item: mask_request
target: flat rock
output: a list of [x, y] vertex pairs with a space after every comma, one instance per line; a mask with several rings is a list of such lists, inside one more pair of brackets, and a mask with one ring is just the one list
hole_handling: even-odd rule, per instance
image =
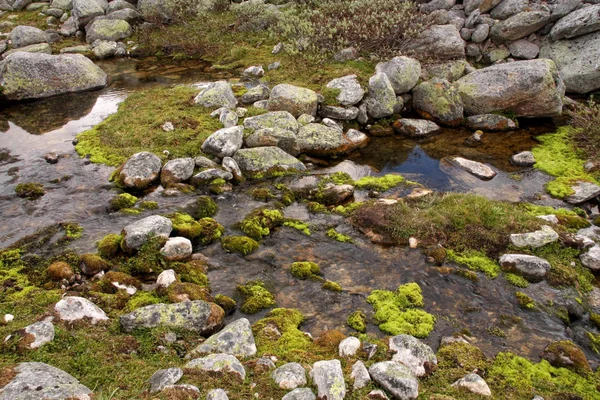
[[326, 87], [332, 89], [337, 89], [341, 92], [336, 96], [336, 100], [343, 106], [352, 106], [360, 102], [364, 98], [365, 91], [359, 83], [356, 75], [350, 75], [334, 79], [327, 83]]
[[103, 321], [107, 321], [109, 319], [103, 310], [85, 298], [74, 296], [68, 296], [61, 299], [54, 307], [55, 312], [57, 313], [59, 319], [63, 321], [71, 322], [83, 320], [91, 322], [93, 324]]
[[494, 25], [490, 31], [490, 36], [494, 42], [500, 43], [512, 41], [526, 37], [540, 29], [550, 22], [551, 17], [549, 12], [545, 11], [525, 11], [512, 16]]
[[49, 321], [40, 321], [30, 325], [11, 334], [5, 339], [5, 342], [14, 337], [20, 337], [23, 341], [19, 344], [23, 344], [29, 348], [32, 349], [38, 348], [54, 340], [55, 334], [54, 325]]
[[209, 109], [214, 109], [222, 107], [233, 109], [237, 106], [237, 101], [229, 83], [225, 81], [218, 81], [210, 84], [194, 98], [194, 103]]
[[199, 355], [211, 353], [219, 353], [230, 354], [239, 357], [247, 357], [255, 355], [257, 350], [250, 322], [245, 318], [240, 318], [226, 326], [220, 331], [211, 336], [188, 354], [188, 358], [194, 357]]
[[354, 356], [361, 347], [361, 342], [358, 338], [354, 337], [347, 337], [340, 342], [338, 348], [338, 352], [340, 357]]
[[434, 352], [430, 347], [411, 335], [397, 335], [389, 339], [389, 348], [394, 354], [391, 360], [401, 363], [410, 369], [415, 376], [420, 377], [428, 375], [436, 369], [437, 365], [437, 359]]
[[201, 146], [203, 152], [214, 155], [220, 158], [229, 157], [233, 156], [241, 147], [243, 143], [243, 136], [244, 128], [241, 126], [235, 126], [233, 127], [220, 129], [208, 137]]
[[216, 168], [210, 168], [205, 170], [204, 170], [195, 175], [190, 179], [190, 183], [195, 186], [198, 186], [209, 183], [216, 179], [222, 179], [226, 181], [229, 181], [233, 179], [233, 174], [230, 172], [222, 169]]
[[299, 363], [291, 362], [283, 365], [272, 372], [271, 376], [274, 381], [281, 389], [285, 389], [290, 390], [307, 384], [306, 373], [303, 367]]
[[600, 4], [595, 4], [588, 7], [584, 7], [574, 11], [565, 16], [556, 22], [549, 35], [552, 40], [568, 39], [583, 35], [600, 30]]
[[171, 184], [183, 182], [187, 180], [192, 176], [194, 171], [195, 165], [194, 159], [190, 158], [178, 158], [169, 161], [163, 166], [160, 175], [161, 184], [164, 186]]
[[296, 158], [277, 147], [258, 147], [247, 149], [241, 149], [236, 152], [233, 158], [237, 163], [244, 176], [255, 177], [270, 177], [281, 173], [292, 174], [306, 170], [305, 165]]
[[321, 117], [334, 119], [337, 120], [354, 120], [358, 115], [359, 110], [355, 107], [347, 107], [349, 108], [334, 106], [329, 106], [323, 105], [319, 110], [319, 114]]
[[122, 233], [124, 237], [123, 242], [125, 246], [128, 250], [136, 250], [140, 248], [152, 237], [158, 236], [168, 238], [172, 230], [172, 221], [168, 218], [157, 215], [153, 215], [139, 220], [124, 227]]
[[490, 14], [492, 18], [497, 19], [503, 20], [522, 12], [529, 6], [529, 0], [504, 0], [492, 9]]
[[170, 237], [165, 244], [160, 250], [160, 254], [168, 261], [183, 261], [188, 259], [192, 254], [193, 249], [192, 244], [190, 240], [184, 237]]
[[427, 57], [440, 61], [444, 60], [465, 59], [465, 41], [461, 38], [459, 30], [455, 25], [448, 24], [446, 25], [432, 25], [407, 44], [406, 50], [413, 52], [418, 58]]
[[316, 400], [316, 397], [310, 388], [297, 388], [288, 393], [284, 396], [283, 396], [282, 400]]
[[399, 363], [392, 361], [385, 361], [373, 364], [369, 369], [369, 373], [372, 379], [389, 393], [396, 399], [403, 400], [415, 400], [418, 396], [418, 381], [409, 368]]
[[583, 265], [590, 269], [594, 271], [600, 271], [600, 246], [596, 245], [590, 248], [587, 252], [581, 254], [580, 259]]
[[287, 153], [293, 156], [297, 156], [300, 152], [297, 137], [293, 131], [279, 128], [263, 128], [255, 131], [244, 138], [244, 143], [247, 148], [262, 147], [266, 147], [273, 146], [278, 147]]
[[384, 73], [388, 78], [396, 95], [407, 93], [413, 89], [417, 84], [421, 74], [421, 66], [418, 60], [403, 56], [397, 56], [388, 61], [379, 63], [376, 66], [376, 73]]
[[510, 234], [510, 240], [511, 244], [517, 247], [527, 247], [538, 248], [550, 243], [557, 241], [559, 237], [557, 233], [549, 226], [542, 226], [541, 230], [537, 230], [537, 231], [519, 234]]
[[154, 393], [158, 392], [162, 390], [167, 386], [176, 384], [183, 376], [183, 370], [179, 368], [170, 368], [166, 369], [162, 369], [155, 372], [149, 380], [150, 386], [150, 393]]
[[470, 129], [486, 131], [497, 132], [514, 130], [518, 128], [517, 123], [512, 119], [496, 114], [483, 114], [479, 115], [474, 115], [465, 119], [465, 125]]
[[452, 164], [463, 169], [473, 175], [483, 180], [489, 180], [495, 177], [497, 173], [487, 166], [481, 163], [460, 157], [445, 157], [444, 160], [446, 160]]
[[159, 176], [162, 164], [161, 159], [157, 156], [148, 152], [138, 152], [140, 153], [133, 154], [124, 164], [119, 173], [119, 182], [126, 187], [135, 189], [142, 190], [150, 186]]
[[343, 400], [346, 394], [346, 387], [340, 361], [338, 360], [328, 360], [326, 361], [319, 361], [314, 363], [310, 375], [314, 385], [317, 387], [317, 397], [330, 400]]
[[534, 156], [532, 152], [530, 151], [524, 151], [517, 154], [511, 156], [510, 159], [511, 164], [518, 166], [529, 167], [531, 167], [535, 165], [536, 161]]
[[437, 134], [441, 132], [441, 127], [434, 122], [428, 120], [422, 119], [413, 119], [401, 118], [403, 119], [396, 120], [393, 125], [395, 131], [405, 136], [413, 138], [422, 138], [431, 136]]
[[491, 396], [491, 392], [487, 383], [478, 375], [473, 373], [471, 373], [462, 378], [461, 378], [451, 385], [455, 387], [464, 388], [473, 393], [485, 396]]
[[517, 58], [524, 59], [533, 59], [537, 57], [540, 51], [540, 47], [536, 44], [523, 39], [511, 42], [508, 46], [508, 48], [512, 56]]
[[299, 151], [315, 157], [330, 157], [347, 153], [357, 148], [363, 142], [354, 140], [346, 134], [340, 129], [329, 127], [321, 124], [311, 123], [300, 128], [297, 137], [297, 142], [299, 147]]
[[125, 39], [131, 36], [133, 32], [131, 26], [127, 21], [115, 19], [95, 19], [86, 29], [86, 42], [91, 44], [98, 40], [113, 41], [117, 41]]
[[252, 117], [244, 118], [244, 129], [251, 131], [251, 132], [263, 129], [276, 129], [287, 130], [297, 134], [299, 126], [295, 117], [290, 113], [286, 111], [274, 111]]
[[589, 182], [581, 182], [576, 185], [570, 187], [575, 193], [564, 198], [564, 201], [571, 204], [577, 205], [593, 199], [600, 196], [600, 186]]
[[312, 90], [287, 84], [278, 84], [271, 91], [268, 102], [268, 109], [271, 111], [287, 111], [293, 115], [296, 118], [303, 114], [316, 115], [318, 102], [318, 95]]
[[52, 54], [51, 46], [47, 43], [39, 43], [37, 44], [33, 44], [18, 48], [9, 50], [3, 53], [2, 57], [5, 59], [12, 54], [20, 52], [33, 53], [48, 54], [48, 55]]
[[412, 91], [412, 99], [413, 107], [423, 118], [434, 121], [441, 124], [451, 126], [457, 126], [461, 124], [463, 119], [463, 106], [461, 96], [454, 86], [445, 79], [434, 78], [429, 81], [423, 82], [415, 87]]
[[236, 357], [228, 354], [211, 354], [205, 357], [192, 360], [185, 364], [184, 369], [198, 369], [202, 371], [223, 374], [232, 374], [238, 376], [242, 381], [246, 378], [246, 373], [243, 366]]
[[533, 282], [541, 281], [547, 274], [550, 271], [551, 267], [550, 263], [544, 259], [535, 256], [520, 254], [505, 254], [500, 257], [499, 262], [503, 270], [509, 272], [524, 276], [527, 279]]

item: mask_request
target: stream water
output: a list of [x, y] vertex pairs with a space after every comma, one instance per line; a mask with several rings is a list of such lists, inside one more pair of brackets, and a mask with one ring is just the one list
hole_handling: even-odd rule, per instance
[[[278, 306], [299, 308], [308, 318], [303, 328], [315, 335], [333, 327], [346, 332], [345, 319], [356, 309], [371, 310], [365, 299], [372, 289], [394, 289], [401, 284], [415, 281], [422, 287], [427, 310], [437, 316], [436, 330], [426, 341], [436, 348], [441, 338], [467, 327], [478, 340], [477, 344], [489, 355], [507, 349], [535, 358], [549, 342], [567, 338], [565, 326], [559, 319], [542, 312], [523, 311], [516, 303], [513, 288], [501, 278], [490, 280], [482, 276], [477, 283], [452, 273], [448, 268], [439, 268], [426, 264], [421, 251], [404, 248], [387, 248], [372, 244], [339, 216], [310, 214], [303, 205], [295, 204], [283, 210], [286, 216], [307, 220], [315, 231], [310, 237], [288, 227], [278, 229], [263, 241], [258, 251], [244, 258], [224, 252], [218, 244], [196, 249], [210, 258], [213, 266], [208, 272], [213, 293], [221, 293], [238, 299], [235, 286], [252, 279], [263, 279], [275, 294]], [[100, 64], [111, 77], [111, 86], [99, 91], [75, 94], [0, 109], [0, 248], [6, 247], [46, 226], [60, 222], [75, 221], [84, 227], [83, 237], [71, 243], [69, 247], [78, 252], [95, 252], [95, 242], [108, 233], [120, 231], [123, 226], [150, 213], [135, 216], [107, 212], [106, 207], [116, 191], [108, 181], [112, 168], [90, 163], [76, 154], [71, 142], [77, 134], [94, 126], [116, 111], [119, 103], [132, 91], [155, 85], [187, 84], [224, 78], [210, 72], [205, 64], [156, 66], [152, 61], [119, 60]], [[536, 135], [553, 129], [551, 122], [545, 121], [510, 133], [488, 134], [480, 147], [470, 148], [461, 144], [472, 132], [465, 130], [445, 130], [442, 134], [420, 142], [394, 137], [373, 138], [368, 145], [347, 157], [358, 165], [369, 165], [372, 174], [399, 173], [433, 190], [471, 192], [506, 201], [539, 200], [543, 195], [543, 186], [548, 178], [537, 171], [512, 167], [508, 161], [511, 154], [532, 148]], [[253, 209], [264, 204], [250, 199], [247, 184], [216, 197], [220, 210], [215, 218], [233, 234], [232, 225]], [[320, 264], [324, 277], [340, 283], [345, 291], [337, 293], [322, 290], [319, 282], [291, 278], [288, 267], [293, 261], [310, 260]], [[444, 166], [439, 160], [448, 155], [459, 155], [491, 165], [499, 173], [494, 179], [486, 182]], [[160, 188], [144, 197], [159, 203], [158, 213], [169, 213], [193, 201], [197, 194], [183, 194], [173, 197], [163, 196]], [[35, 202], [19, 198], [14, 193], [16, 184], [31, 181], [42, 182], [48, 192]], [[540, 283], [523, 290], [541, 304], [559, 300], [567, 294]], [[330, 226], [350, 235], [355, 243], [340, 243], [327, 238], [323, 232]], [[43, 156], [52, 151], [60, 155], [58, 164], [48, 164]], [[507, 333], [506, 338], [489, 335], [489, 329], [499, 327]], [[263, 316], [266, 312], [248, 317], [253, 321]], [[369, 326], [369, 333], [379, 333], [377, 327]], [[588, 354], [594, 365], [598, 360], [597, 356]]]

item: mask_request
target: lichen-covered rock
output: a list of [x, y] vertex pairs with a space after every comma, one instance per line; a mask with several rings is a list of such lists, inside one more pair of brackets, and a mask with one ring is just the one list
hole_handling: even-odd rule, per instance
[[580, 259], [583, 265], [588, 268], [594, 271], [600, 271], [600, 246], [596, 245], [590, 248], [587, 252], [581, 254]]
[[512, 16], [509, 18], [494, 25], [490, 31], [490, 36], [494, 42], [500, 43], [517, 40], [528, 36], [543, 27], [550, 22], [551, 17], [549, 12], [545, 11], [525, 11]]
[[212, 83], [198, 94], [194, 99], [194, 103], [202, 106], [206, 108], [214, 109], [222, 107], [233, 109], [237, 106], [237, 101], [229, 83], [225, 81], [218, 81]]
[[125, 162], [119, 173], [119, 182], [126, 187], [135, 189], [142, 190], [150, 186], [158, 177], [161, 169], [162, 163], [159, 157], [149, 152], [141, 152], [133, 155]]
[[540, 51], [539, 45], [528, 41], [524, 39], [521, 39], [516, 41], [512, 42], [508, 45], [508, 49], [513, 57], [524, 59], [533, 59], [537, 57]]
[[19, 337], [21, 339], [18, 346], [23, 346], [32, 349], [38, 348], [45, 344], [54, 340], [55, 334], [54, 325], [49, 321], [39, 321], [15, 332], [9, 335], [5, 338], [5, 342], [15, 337]]
[[418, 60], [403, 56], [393, 57], [390, 61], [378, 63], [376, 67], [376, 73], [383, 73], [388, 77], [396, 95], [407, 93], [416, 86], [421, 74], [421, 66]]
[[224, 327], [222, 330], [214, 334], [188, 354], [188, 359], [199, 355], [213, 353], [219, 353], [230, 354], [239, 357], [247, 357], [255, 355], [257, 350], [251, 326], [249, 322], [246, 318], [241, 318]]
[[449, 82], [445, 80], [437, 78], [431, 80], [417, 85], [412, 91], [413, 108], [424, 118], [449, 126], [457, 126], [461, 124], [463, 117], [463, 106], [461, 97], [455, 87]]
[[285, 389], [290, 390], [307, 384], [306, 373], [303, 367], [299, 363], [291, 362], [283, 365], [272, 372], [271, 376], [274, 381], [281, 389]]
[[557, 241], [559, 239], [559, 235], [550, 227], [545, 225], [539, 230], [532, 232], [525, 233], [519, 234], [510, 234], [510, 241], [512, 245], [520, 248], [523, 247], [527, 247], [538, 248], [550, 243]]
[[521, 61], [495, 65], [478, 70], [463, 77], [454, 83], [463, 101], [464, 111], [468, 115], [488, 114], [494, 112], [512, 112], [518, 117], [539, 117], [560, 115], [562, 111], [562, 97], [564, 93], [564, 85], [558, 74], [556, 66], [552, 60], [544, 59]]
[[431, 348], [413, 336], [407, 335], [397, 335], [389, 339], [389, 345], [390, 351], [394, 352], [392, 360], [400, 363], [408, 367], [416, 377], [420, 377], [430, 375], [437, 367], [437, 358]]
[[322, 157], [329, 157], [348, 153], [358, 147], [361, 143], [352, 140], [339, 129], [329, 127], [321, 124], [312, 123], [301, 127], [297, 135], [297, 142], [300, 152], [313, 156]]
[[349, 75], [343, 77], [334, 79], [327, 83], [326, 87], [330, 89], [335, 89], [339, 90], [339, 94], [336, 96], [336, 100], [343, 106], [352, 106], [358, 103], [363, 99], [365, 92], [359, 83], [356, 75]]
[[370, 381], [371, 383], [371, 378], [367, 369], [362, 361], [358, 360], [352, 367], [352, 371], [350, 376], [353, 381], [353, 390], [357, 390], [362, 388], [366, 386]]
[[323, 105], [319, 110], [319, 115], [324, 118], [329, 118], [337, 120], [353, 120], [357, 117], [359, 110], [355, 107], [347, 107], [349, 108], [335, 106], [331, 106]]
[[14, 368], [17, 375], [8, 382], [4, 387], [0, 388], [0, 400], [29, 400], [33, 399], [56, 400], [68, 399], [79, 400], [91, 400], [91, 390], [81, 384], [71, 375], [59, 369], [44, 363], [38, 362], [25, 362], [18, 365]]
[[106, 9], [106, 13], [109, 14], [114, 12], [117, 11], [125, 9], [135, 9], [135, 5], [126, 1], [127, 0], [113, 0], [109, 3], [108, 4], [108, 8]]
[[242, 95], [241, 100], [243, 104], [252, 104], [258, 101], [269, 99], [270, 91], [267, 85], [261, 84], [257, 85], [257, 86], [250, 88], [247, 92]]
[[415, 400], [418, 396], [418, 381], [409, 368], [399, 363], [392, 361], [385, 361], [373, 364], [369, 369], [369, 373], [372, 379], [388, 392], [395, 398], [401, 400]]
[[550, 263], [544, 259], [535, 256], [520, 254], [505, 254], [500, 257], [499, 262], [503, 270], [509, 272], [518, 274], [533, 282], [541, 281], [551, 269]]
[[33, 53], [52, 54], [51, 46], [47, 43], [39, 43], [37, 44], [33, 44], [25, 46], [20, 48], [8, 50], [3, 55], [4, 59], [5, 58], [14, 53], [21, 52]]
[[549, 34], [550, 38], [554, 41], [564, 39], [568, 39], [583, 35], [600, 30], [600, 4], [596, 4], [588, 7], [584, 7], [570, 13], [556, 22]]
[[170, 304], [154, 304], [139, 308], [132, 312], [121, 316], [120, 321], [122, 327], [127, 332], [140, 328], [150, 328], [161, 327], [173, 329], [183, 329], [195, 331], [204, 336], [212, 334], [221, 327], [224, 316], [224, 311], [216, 304], [200, 300]]
[[245, 145], [250, 148], [259, 147], [264, 147], [273, 146], [278, 147], [294, 157], [300, 153], [300, 149], [297, 142], [297, 136], [293, 131], [279, 128], [263, 128], [255, 131], [246, 137], [244, 140]]
[[316, 397], [310, 388], [297, 388], [286, 394], [282, 399], [283, 400], [316, 400]]
[[559, 368], [567, 368], [579, 374], [586, 375], [593, 372], [582, 350], [574, 343], [568, 340], [554, 342], [545, 347], [541, 355], [541, 358], [546, 360], [553, 366]]
[[19, 25], [12, 29], [10, 36], [13, 48], [21, 48], [29, 45], [41, 43], [46, 43], [48, 40], [47, 34], [42, 30], [32, 26]]
[[403, 119], [396, 120], [393, 124], [393, 127], [395, 131], [405, 136], [413, 138], [422, 138], [434, 135], [440, 133], [442, 128], [434, 122], [426, 120], [401, 118]]
[[19, 100], [43, 98], [61, 94], [103, 88], [107, 83], [107, 75], [89, 59], [79, 54], [72, 54], [52, 55], [41, 53], [18, 52], [10, 55], [0, 62], [0, 85], [2, 89], [0, 97], [9, 100]]
[[183, 367], [186, 369], [198, 369], [203, 371], [222, 374], [229, 373], [233, 374], [240, 378], [242, 381], [245, 379], [246, 373], [243, 366], [236, 357], [228, 354], [211, 354], [202, 358], [198, 358], [190, 361]]
[[339, 357], [354, 356], [360, 348], [361, 344], [359, 339], [351, 336], [344, 339], [340, 342], [338, 348]]
[[238, 123], [239, 118], [237, 114], [233, 111], [228, 109], [225, 109], [221, 114], [219, 118], [219, 121], [223, 124], [224, 128], [228, 128], [236, 126]]
[[406, 49], [414, 53], [418, 58], [425, 57], [439, 61], [444, 60], [465, 59], [465, 41], [461, 38], [460, 33], [455, 25], [449, 24], [447, 25], [432, 25], [407, 44]]
[[168, 239], [164, 246], [161, 248], [160, 252], [166, 260], [173, 261], [182, 261], [188, 259], [191, 255], [193, 250], [191, 242], [189, 239], [182, 237], [173, 237]]
[[216, 168], [210, 168], [196, 174], [190, 179], [190, 183], [195, 186], [198, 186], [210, 183], [211, 182], [216, 179], [222, 179], [226, 181], [229, 181], [233, 179], [233, 175], [231, 172]]
[[162, 369], [155, 372], [149, 380], [150, 386], [150, 393], [154, 393], [158, 392], [162, 390], [167, 386], [176, 384], [183, 376], [183, 370], [179, 368], [170, 368], [166, 369]]
[[287, 130], [297, 134], [299, 128], [297, 120], [293, 115], [286, 111], [274, 111], [252, 117], [249, 117], [244, 120], [244, 129], [252, 132], [263, 129], [276, 129]]
[[327, 360], [325, 361], [319, 361], [314, 363], [310, 375], [314, 385], [317, 387], [317, 397], [330, 400], [343, 400], [346, 394], [346, 388], [341, 364], [339, 360]]
[[125, 39], [131, 36], [133, 32], [129, 23], [123, 20], [111, 19], [95, 19], [86, 30], [86, 39], [87, 43], [93, 43], [97, 40], [113, 41], [117, 41]]
[[73, 296], [68, 296], [63, 298], [54, 306], [54, 310], [60, 320], [70, 322], [84, 320], [95, 324], [101, 321], [107, 321], [108, 318], [104, 311], [94, 304], [85, 298]]
[[164, 216], [154, 215], [139, 220], [124, 227], [122, 232], [123, 238], [123, 245], [128, 250], [136, 250], [143, 246], [151, 237], [163, 237], [168, 238], [172, 230], [172, 221]]
[[576, 205], [591, 200], [600, 196], [600, 186], [597, 185], [590, 182], [580, 182], [570, 187], [574, 192], [574, 193], [564, 198], [565, 202]]
[[269, 98], [268, 107], [269, 111], [287, 111], [293, 115], [296, 118], [303, 114], [316, 115], [318, 100], [317, 94], [312, 90], [287, 84], [279, 84], [272, 88]]
[[93, 18], [104, 15], [108, 7], [107, 1], [103, 0], [72, 0], [72, 14], [75, 24], [76, 28], [83, 29]]
[[465, 124], [468, 128], [476, 130], [499, 132], [502, 131], [508, 131], [517, 129], [518, 127], [517, 123], [513, 120], [509, 118], [496, 114], [484, 114], [480, 115], [474, 115], [469, 117], [465, 119]]
[[491, 10], [491, 14], [492, 18], [497, 19], [503, 20], [521, 12], [525, 11], [529, 4], [529, 0], [504, 0]]
[[483, 180], [489, 180], [495, 177], [497, 173], [492, 169], [486, 165], [479, 162], [474, 161], [470, 160], [460, 157], [446, 157], [441, 161], [447, 161], [453, 165], [461, 168], [473, 175]]
[[194, 170], [195, 164], [194, 159], [190, 158], [179, 158], [168, 161], [162, 168], [160, 175], [161, 184], [166, 187], [171, 184], [183, 182], [189, 179], [192, 175]]
[[485, 396], [491, 396], [491, 392], [486, 382], [478, 375], [474, 373], [470, 373], [453, 383], [452, 386], [464, 388], [470, 391], [470, 392]]
[[95, 41], [95, 45], [92, 50], [96, 58], [103, 59], [111, 57], [117, 54], [118, 48], [119, 50], [119, 45], [114, 41], [109, 41], [101, 40], [96, 42]]
[[233, 127], [220, 129], [208, 137], [201, 146], [203, 152], [214, 155], [220, 158], [229, 157], [233, 156], [234, 153], [240, 149], [243, 143], [243, 134], [244, 128], [241, 126], [235, 126]]
[[242, 149], [238, 150], [233, 157], [244, 175], [250, 177], [270, 177], [282, 174], [294, 174], [306, 170], [305, 165], [296, 158], [277, 147], [255, 147], [257, 148]]
[[394, 90], [390, 81], [386, 74], [382, 73], [377, 73], [369, 79], [369, 91], [364, 101], [366, 105], [368, 115], [374, 118], [382, 118], [387, 117], [393, 114], [397, 103], [397, 99]]

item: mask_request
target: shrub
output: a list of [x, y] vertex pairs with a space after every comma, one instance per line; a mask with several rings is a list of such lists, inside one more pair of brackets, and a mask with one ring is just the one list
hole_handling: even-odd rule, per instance
[[282, 12], [275, 6], [271, 4], [265, 4], [264, 0], [250, 0], [238, 4], [234, 4], [231, 6], [231, 10], [237, 19], [236, 30], [244, 32], [253, 31], [253, 32], [266, 30], [266, 29], [276, 25], [282, 16]]
[[572, 108], [567, 110], [567, 114], [571, 119], [569, 124], [576, 129], [573, 138], [578, 148], [582, 150], [587, 157], [595, 161], [600, 160], [600, 104], [595, 103], [593, 100], [589, 100], [587, 104], [579, 103], [575, 103]]

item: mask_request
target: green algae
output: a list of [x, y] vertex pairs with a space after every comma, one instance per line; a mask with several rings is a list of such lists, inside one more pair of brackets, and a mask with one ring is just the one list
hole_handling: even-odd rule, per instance
[[290, 270], [292, 275], [297, 278], [302, 279], [306, 279], [320, 274], [320, 268], [318, 264], [308, 261], [303, 262], [295, 262], [291, 264]]
[[258, 242], [248, 237], [244, 236], [227, 236], [222, 238], [222, 248], [227, 251], [237, 253], [243, 256], [251, 253], [257, 250], [259, 246]]
[[332, 239], [342, 243], [353, 243], [353, 241], [351, 237], [337, 232], [333, 227], [326, 232], [326, 236]]
[[451, 250], [447, 250], [446, 256], [449, 261], [452, 261], [471, 270], [483, 272], [489, 278], [496, 278], [501, 271], [501, 268], [497, 262], [487, 257], [484, 253], [474, 250], [467, 250], [461, 253], [457, 253]]
[[241, 311], [247, 314], [254, 314], [261, 310], [273, 307], [276, 305], [274, 296], [266, 287], [264, 283], [257, 280], [248, 282], [246, 284], [237, 286], [237, 290], [241, 293], [244, 298], [244, 302], [240, 308]]
[[367, 328], [367, 318], [363, 311], [358, 310], [352, 313], [347, 319], [347, 325], [353, 329], [361, 333], [365, 333]]
[[405, 182], [405, 178], [400, 175], [388, 174], [380, 177], [366, 176], [354, 182], [355, 188], [362, 190], [374, 190], [384, 192]]

